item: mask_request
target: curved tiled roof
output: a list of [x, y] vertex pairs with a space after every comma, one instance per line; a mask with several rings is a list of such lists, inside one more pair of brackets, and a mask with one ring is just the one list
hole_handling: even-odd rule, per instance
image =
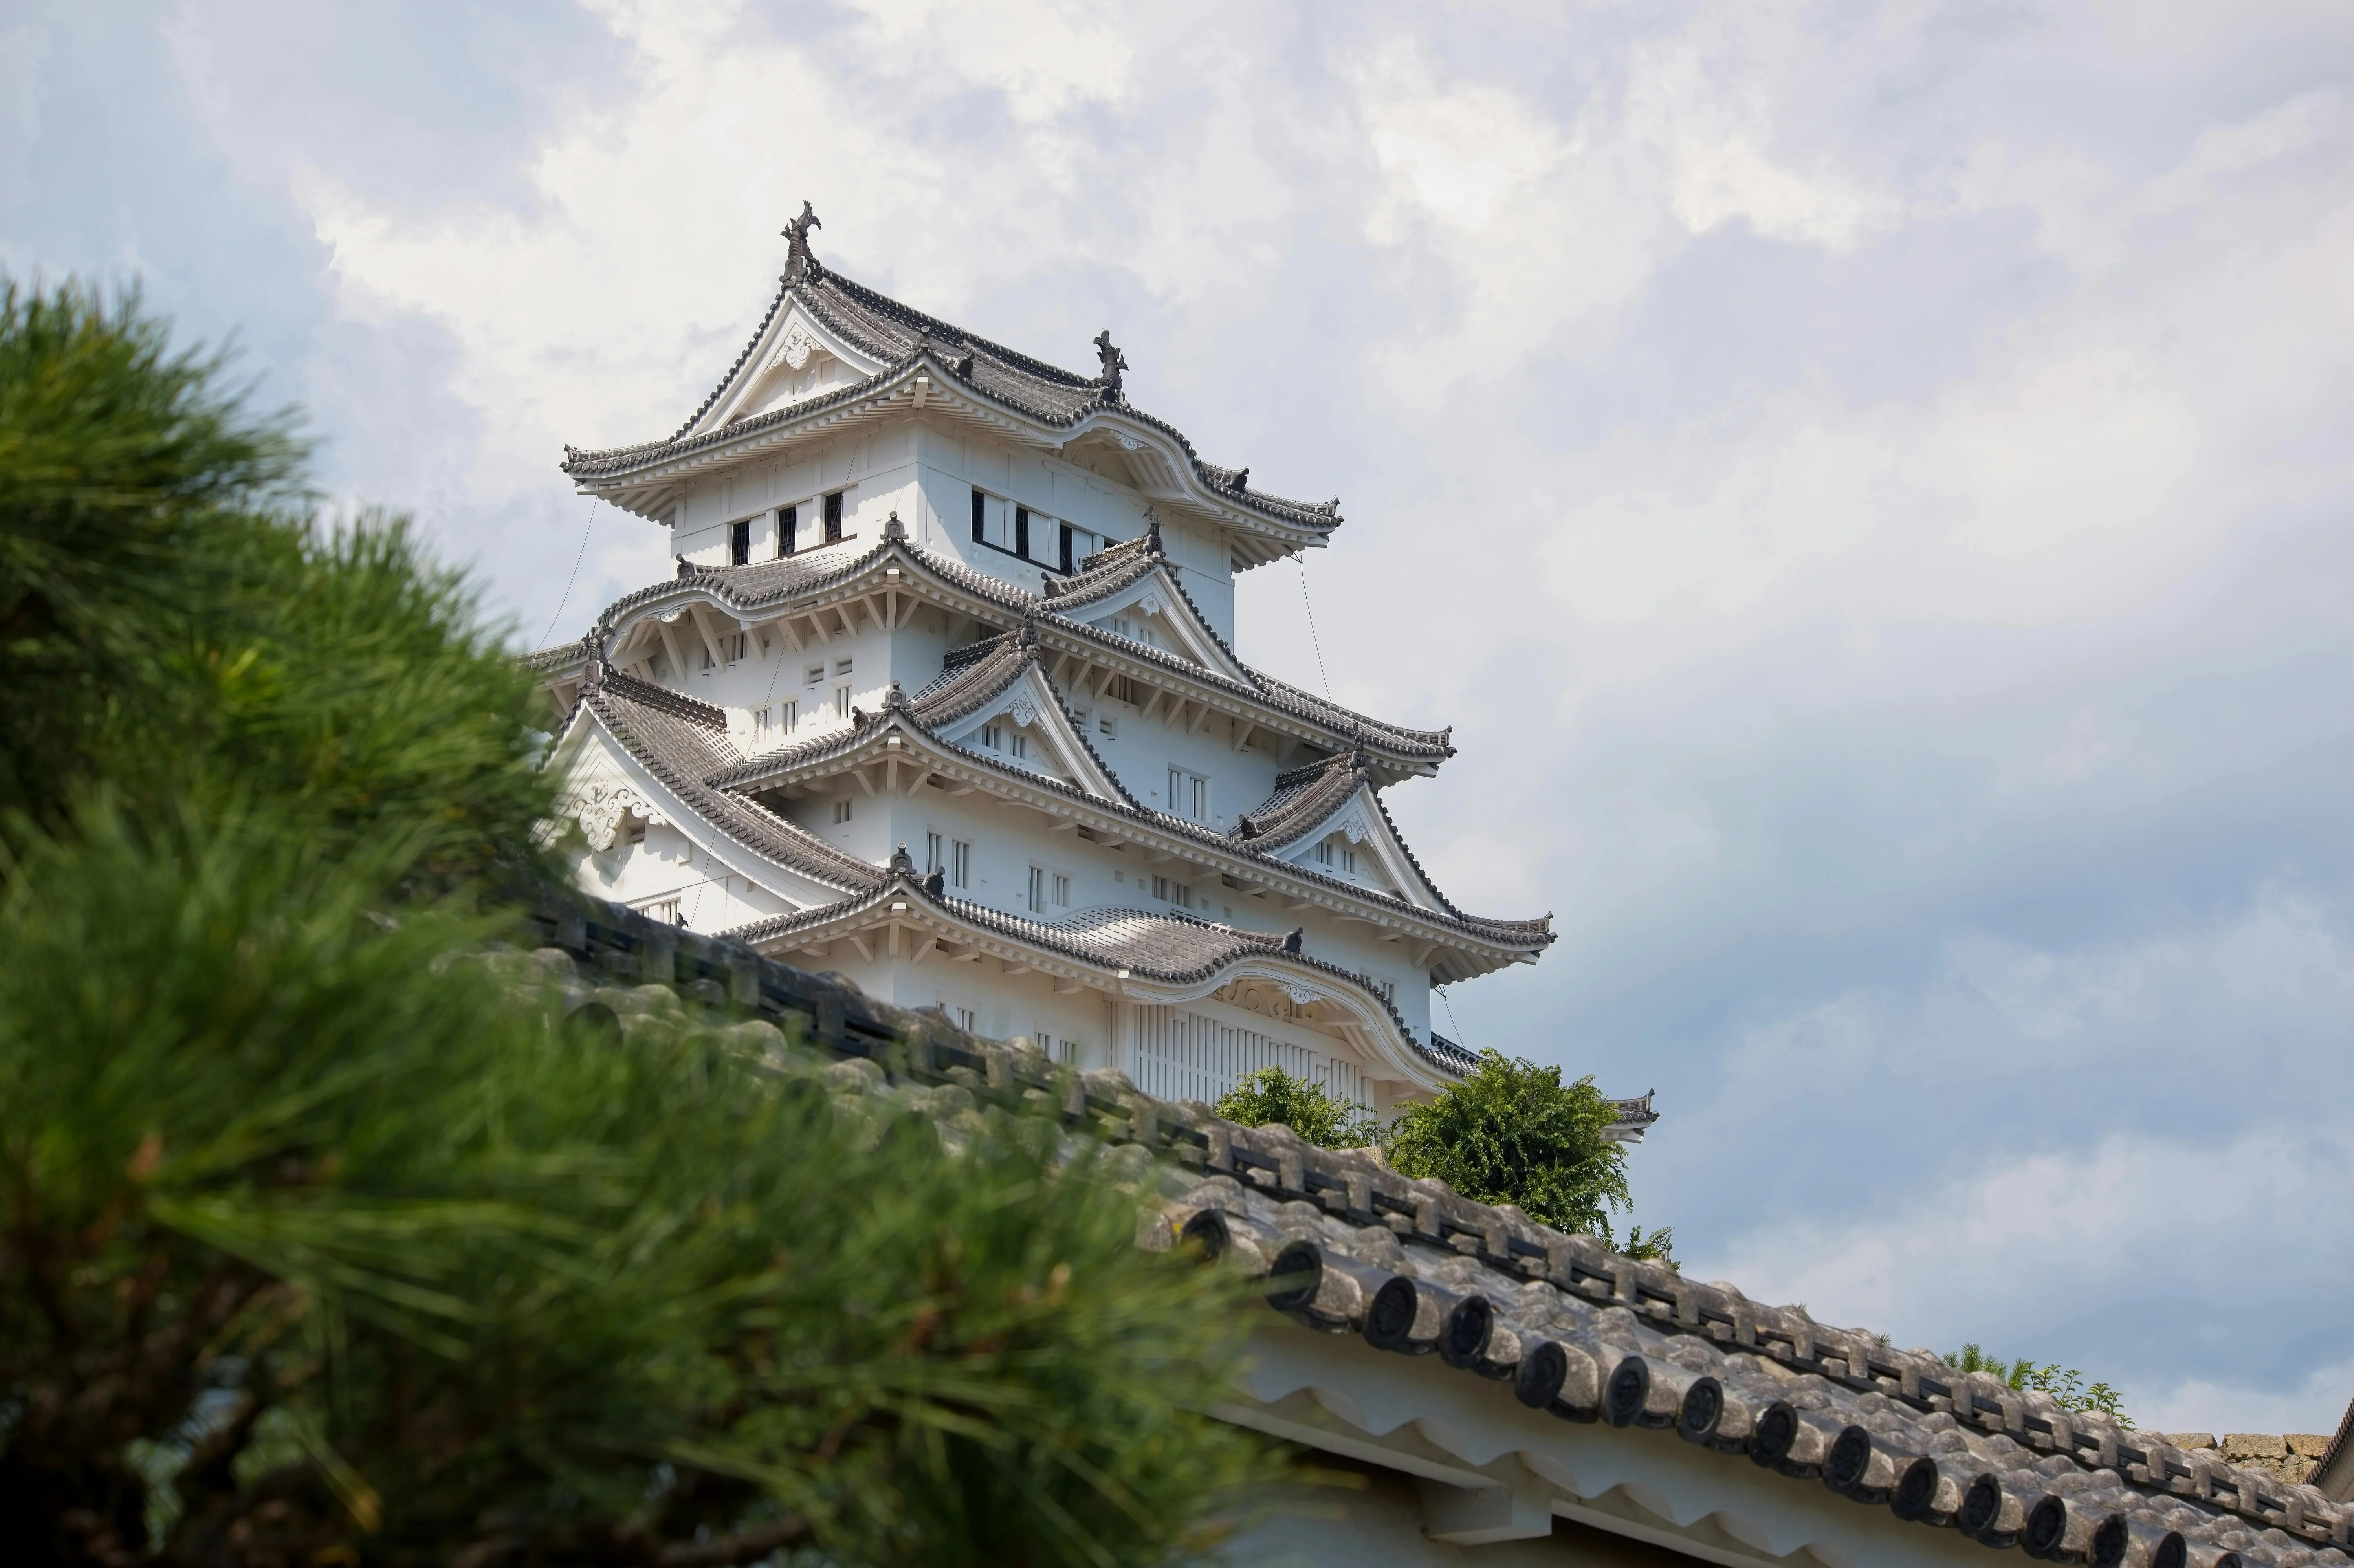
[[1201, 984], [1240, 959], [1271, 956], [1341, 983], [1376, 1006], [1416, 1055], [1445, 1076], [1461, 1078], [1477, 1062], [1477, 1057], [1447, 1042], [1426, 1042], [1366, 978], [1328, 960], [1298, 951], [1291, 935], [1257, 932], [1172, 911], [1102, 908], [1081, 912], [1062, 922], [1043, 922], [929, 890], [903, 864], [883, 887], [831, 904], [768, 917], [724, 932], [723, 938], [750, 944], [774, 940], [879, 907], [886, 893], [896, 901], [920, 901], [972, 927], [1023, 942], [1064, 957], [1162, 984]]
[[1370, 770], [1362, 753], [1339, 753], [1315, 763], [1279, 773], [1273, 794], [1238, 817], [1231, 837], [1266, 850], [1289, 844], [1324, 821], [1368, 781]]
[[1818, 1325], [1801, 1307], [1776, 1308], [1532, 1223], [1518, 1211], [1469, 1202], [1436, 1181], [1405, 1181], [1359, 1153], [1316, 1150], [1280, 1128], [1206, 1128], [1208, 1177], [1171, 1206], [1169, 1241], [1191, 1236], [1246, 1273], [1272, 1277], [1267, 1304], [1314, 1330], [1359, 1336], [1379, 1352], [1429, 1353], [1469, 1378], [1493, 1380], [1482, 1398], [1616, 1428], [1670, 1428], [1694, 1446], [1695, 1463], [1755, 1466], [1854, 1503], [1888, 1507], [1900, 1520], [2049, 1560], [2121, 1564], [2345, 1564], [2354, 1511], [2256, 1468], [2235, 1468], [1981, 1373], [1960, 1373], [1929, 1351], [1894, 1350], [1872, 1332]]
[[[969, 900], [928, 893], [913, 885], [904, 889], [962, 921], [1084, 961], [1129, 971], [1150, 980], [1183, 984], [1206, 980], [1236, 958], [1284, 950], [1286, 937], [1214, 924], [1184, 915], [1121, 908], [1086, 910], [1060, 922], [1044, 922], [1001, 911]], [[869, 895], [763, 920], [724, 933], [732, 939], [760, 943], [838, 918], [875, 901]]]
[[904, 529], [887, 525], [884, 541], [854, 556], [813, 551], [741, 567], [687, 567], [677, 577], [626, 594], [605, 609], [599, 625], [609, 628], [629, 611], [694, 588], [704, 589], [737, 612], [768, 609], [796, 596], [856, 578], [893, 554], [948, 584], [1006, 609], [1181, 676], [1253, 701], [1402, 760], [1433, 764], [1454, 755], [1450, 730], [1420, 730], [1372, 718], [1265, 674], [1245, 664], [1217, 634], [1177, 579], [1170, 580], [1204, 630], [1248, 678], [1239, 683], [1220, 671], [1078, 620], [1068, 609], [1126, 586], [1159, 565], [1161, 557], [1141, 552], [1115, 567], [1122, 581], [1108, 574], [1082, 596], [1035, 594], [906, 542]]
[[[1450, 730], [1418, 730], [1375, 720], [1268, 675], [1246, 664], [1215, 630], [1174, 573], [1166, 578], [1202, 631], [1249, 680], [1251, 693], [1275, 707], [1401, 755], [1442, 758], [1454, 756]], [[1108, 596], [1143, 577], [1165, 562], [1155, 532], [1117, 547], [1122, 550], [1136, 547], [1136, 556], [1074, 577], [1069, 584], [1047, 586], [1059, 589], [1046, 600], [1057, 619], [1087, 627], [1067, 612], [1070, 607]], [[1220, 673], [1165, 651], [1089, 626], [1097, 636], [1165, 666], [1175, 666], [1224, 687], [1234, 685]], [[1107, 551], [1088, 559], [1093, 563], [1114, 552]], [[1083, 577], [1087, 579], [1085, 588], [1073, 588]]]
[[[798, 274], [788, 272], [755, 330], [719, 382], [670, 439], [606, 450], [567, 449], [562, 471], [578, 479], [614, 477], [659, 460], [704, 449], [870, 394], [923, 357], [980, 396], [1051, 426], [1069, 428], [1107, 408], [1173, 440], [1205, 489], [1285, 524], [1328, 534], [1341, 522], [1338, 502], [1310, 503], [1251, 490], [1239, 482], [1248, 471], [1206, 463], [1176, 427], [1134, 408], [1098, 377], [1082, 377], [970, 333], [831, 271], [812, 261]], [[697, 435], [689, 434], [743, 373], [748, 362], [789, 300], [886, 367], [847, 387]]]
[[826, 885], [860, 891], [882, 885], [888, 874], [882, 869], [849, 854], [745, 796], [713, 786], [709, 781], [742, 758], [726, 736], [725, 713], [716, 707], [599, 665], [593, 666], [579, 700], [633, 757], [697, 814], [749, 848]]
[[[896, 715], [943, 749], [1027, 785], [1069, 797], [1108, 813], [1147, 822], [1157, 829], [1350, 897], [1444, 926], [1488, 943], [1524, 952], [1553, 942], [1549, 916], [1532, 920], [1507, 920], [1474, 916], [1456, 906], [1431, 881], [1375, 794], [1373, 804], [1425, 887], [1440, 905], [1438, 910], [1270, 854], [1249, 841], [1144, 805], [1127, 791], [1064, 705], [1079, 744], [1118, 793], [1107, 798], [1072, 782], [1013, 768], [1000, 758], [942, 738], [932, 727], [969, 715], [1004, 692], [1036, 662], [1038, 649], [1016, 630], [950, 653], [950, 669], [911, 701], [893, 691], [884, 713]], [[785, 769], [804, 767], [851, 751], [868, 740], [874, 720], [861, 712], [853, 726], [748, 759], [737, 757], [707, 777], [713, 788], [729, 791], [753, 787]]]
[[[1801, 1307], [1775, 1307], [1532, 1221], [1516, 1208], [1475, 1202], [1437, 1181], [1406, 1179], [1362, 1152], [1320, 1150], [1277, 1126], [1251, 1128], [1140, 1094], [1119, 1073], [1060, 1070], [1037, 1054], [959, 1034], [936, 1013], [903, 1012], [724, 941], [675, 932], [615, 905], [542, 912], [540, 927], [566, 955], [627, 965], [627, 983], [641, 982], [651, 948], [684, 980], [737, 975], [763, 1012], [810, 1017], [811, 1037], [860, 1065], [829, 1068], [843, 1087], [953, 1113], [977, 1097], [1009, 1107], [1044, 1107], [1076, 1127], [1192, 1167], [1202, 1178], [1162, 1209], [1145, 1244], [1168, 1248], [1183, 1240], [1267, 1285], [1266, 1308], [1353, 1344], [1359, 1354], [1427, 1354], [1506, 1416], [1506, 1435], [1532, 1410], [1644, 1446], [1682, 1438], [1691, 1467], [1734, 1466], [1808, 1506], [1885, 1508], [1904, 1525], [2054, 1561], [2201, 1568], [2347, 1568], [2354, 1508], [2259, 1468], [2238, 1467], [1980, 1373], [1960, 1373], [1930, 1351], [1896, 1350], [1869, 1330], [1820, 1325]], [[934, 1102], [928, 1086], [951, 1084], [964, 1094]], [[1453, 1440], [1421, 1425], [1422, 1440]]]

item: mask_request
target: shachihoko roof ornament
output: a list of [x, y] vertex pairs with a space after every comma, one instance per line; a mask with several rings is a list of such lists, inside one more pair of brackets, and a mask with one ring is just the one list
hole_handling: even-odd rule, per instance
[[789, 246], [788, 259], [782, 280], [787, 283], [822, 275], [822, 270], [810, 249], [809, 231], [823, 227], [810, 202], [805, 198], [801, 216], [788, 223], [780, 232]]
[[1093, 341], [1099, 356], [1103, 387], [1101, 400], [1108, 405], [1115, 405], [1125, 401], [1123, 387], [1123, 374], [1129, 366], [1124, 355], [1112, 342], [1110, 332], [1107, 326]]

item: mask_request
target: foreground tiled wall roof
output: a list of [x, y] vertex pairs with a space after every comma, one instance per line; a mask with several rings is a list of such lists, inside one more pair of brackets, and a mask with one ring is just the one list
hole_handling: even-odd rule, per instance
[[1438, 1181], [1405, 1180], [1363, 1154], [1317, 1150], [1279, 1127], [1252, 1129], [1140, 1095], [1118, 1074], [1058, 1072], [1042, 1058], [961, 1035], [938, 1016], [884, 1007], [831, 976], [812, 976], [609, 905], [551, 898], [539, 916], [548, 972], [578, 983], [572, 968], [676, 987], [712, 1004], [783, 1019], [811, 1043], [857, 1065], [860, 1080], [938, 1086], [1058, 1113], [1069, 1123], [1195, 1173], [1152, 1234], [1161, 1246], [1187, 1238], [1230, 1266], [1267, 1278], [1269, 1308], [1388, 1353], [1430, 1354], [1504, 1400], [1577, 1423], [1670, 1429], [1694, 1446], [1696, 1462], [1754, 1466], [1930, 1530], [1956, 1530], [1984, 1545], [2104, 1568], [2346, 1565], [2354, 1510], [2219, 1449], [2191, 1449], [1946, 1366], [1929, 1351], [1893, 1350], [1868, 1332], [1818, 1324], [1799, 1307], [1775, 1308], [1535, 1224], [1515, 1209], [1469, 1202]]

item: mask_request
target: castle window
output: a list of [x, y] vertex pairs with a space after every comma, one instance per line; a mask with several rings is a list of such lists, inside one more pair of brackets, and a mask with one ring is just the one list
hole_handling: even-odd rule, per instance
[[1017, 760], [1027, 760], [1027, 751], [1028, 736], [1017, 731], [1010, 736], [1010, 755]]
[[786, 506], [779, 509], [777, 516], [777, 544], [776, 554], [779, 558], [792, 555], [795, 551], [798, 506]]
[[853, 818], [854, 800], [847, 798], [835, 800], [832, 807], [832, 821], [835, 825], [842, 825], [850, 822]]
[[1192, 908], [1193, 901], [1192, 885], [1163, 876], [1152, 877], [1152, 893], [1156, 899], [1185, 908]]
[[1068, 576], [1074, 569], [1074, 531], [1069, 524], [1062, 524], [1059, 530], [1059, 570]]
[[1209, 781], [1206, 778], [1175, 767], [1168, 768], [1169, 787], [1168, 808], [1172, 814], [1205, 823], [1209, 818]]
[[967, 890], [970, 887], [972, 844], [966, 841], [951, 841], [948, 870], [949, 885], [960, 890]]
[[956, 1028], [970, 1034], [974, 1032], [976, 1022], [975, 1013], [971, 1009], [960, 1006], [952, 1009]]
[[1048, 872], [1039, 867], [1034, 866], [1029, 869], [1028, 885], [1028, 907], [1031, 913], [1043, 915], [1045, 911]]
[[730, 564], [738, 567], [748, 565], [750, 559], [751, 521], [744, 518], [730, 524]]
[[1014, 529], [1013, 552], [1018, 557], [1028, 558], [1029, 550], [1031, 514], [1027, 508], [1016, 506], [1014, 516]]
[[1052, 878], [1052, 901], [1057, 907], [1068, 907], [1071, 902], [1071, 879], [1066, 874], [1056, 874]]
[[654, 901], [642, 906], [642, 912], [659, 923], [680, 927], [684, 925], [680, 896], [673, 896]]
[[770, 739], [772, 735], [773, 715], [770, 708], [763, 706], [753, 714], [753, 731], [755, 743], [764, 743]]
[[1116, 738], [1118, 734], [1118, 720], [1114, 717], [1106, 715], [1098, 717], [1097, 724], [1099, 734], [1106, 738]]
[[1001, 726], [992, 724], [982, 726], [980, 735], [983, 747], [991, 751], [1002, 751], [1003, 747], [1003, 731]]
[[719, 639], [724, 661], [730, 665], [743, 661], [748, 655], [749, 649], [748, 633], [739, 632], [724, 635]]
[[989, 498], [981, 491], [975, 488], [970, 494], [970, 540], [975, 543], [987, 544], [987, 514]]
[[945, 845], [944, 836], [937, 832], [928, 832], [926, 838], [925, 868], [927, 875], [945, 871], [943, 856]]
[[821, 685], [824, 683], [826, 672], [825, 667], [822, 663], [808, 665], [805, 672], [805, 683], [812, 687]]
[[852, 688], [846, 684], [836, 686], [833, 694], [833, 713], [836, 719], [848, 720], [852, 714]]
[[828, 544], [838, 542], [843, 538], [843, 492], [837, 492], [826, 495], [823, 502], [824, 511], [824, 542]]

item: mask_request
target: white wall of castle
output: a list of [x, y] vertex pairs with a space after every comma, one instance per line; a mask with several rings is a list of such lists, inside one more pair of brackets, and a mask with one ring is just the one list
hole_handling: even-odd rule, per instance
[[[1040, 563], [1054, 564], [1055, 526], [1067, 522], [1100, 547], [1143, 535], [1148, 500], [1134, 488], [1095, 469], [938, 419], [909, 415], [900, 422], [843, 435], [769, 461], [746, 465], [691, 488], [673, 511], [673, 554], [704, 567], [728, 564], [732, 524], [752, 521], [754, 561], [777, 556], [776, 508], [796, 506], [801, 551], [821, 540], [823, 497], [843, 493], [845, 537], [871, 549], [889, 514], [897, 512], [916, 545], [1036, 593], [1049, 574]], [[1204, 618], [1231, 646], [1235, 639], [1232, 560], [1214, 530], [1172, 512], [1162, 516], [1163, 548]], [[974, 487], [1034, 514], [1037, 534], [1030, 561], [970, 540], [970, 497]]]
[[[1036, 513], [1034, 555], [1052, 558], [1057, 524], [1086, 529], [1087, 549], [1142, 534], [1145, 499], [1129, 487], [1055, 456], [1013, 448], [980, 433], [914, 416], [708, 479], [685, 493], [674, 511], [674, 553], [702, 567], [729, 565], [732, 524], [750, 520], [752, 562], [776, 557], [778, 507], [798, 508], [798, 556], [846, 564], [874, 548], [894, 512], [921, 548], [1037, 593], [1049, 575], [1043, 567], [970, 539], [970, 497], [975, 487]], [[970, 844], [967, 883], [948, 891], [983, 906], [1052, 923], [1093, 907], [1175, 911], [1264, 933], [1302, 927], [1306, 954], [1386, 983], [1406, 1024], [1427, 1035], [1428, 975], [1408, 967], [1410, 946], [1315, 907], [1288, 909], [1279, 893], [1228, 887], [1219, 874], [1152, 861], [1143, 845], [1095, 843], [983, 790], [867, 795], [845, 776], [775, 806], [810, 832], [878, 866], [903, 843], [922, 865], [932, 842]], [[1079, 1065], [1118, 1066], [1154, 1092], [1193, 1098], [1257, 1065], [1286, 1065], [1385, 1112], [1404, 1086], [1373, 1080], [1362, 1055], [1328, 1031], [1211, 997], [1156, 1007], [1087, 990], [1061, 994], [1040, 974], [1004, 976], [992, 960], [862, 959], [843, 941], [822, 961], [785, 949], [787, 961], [833, 969], [876, 997], [910, 1007], [939, 1006], [985, 1036], [1031, 1036]], [[928, 606], [893, 633], [872, 627], [793, 650], [774, 623], [754, 620], [741, 659], [705, 662], [702, 634], [683, 619], [670, 631], [684, 667], [667, 658], [639, 672], [726, 711], [734, 742], [749, 756], [843, 727], [849, 705], [875, 714], [895, 680], [911, 696], [937, 677], [951, 647], [993, 631]], [[1246, 750], [1223, 715], [1193, 731], [1123, 702], [1068, 694], [1097, 753], [1141, 802], [1167, 810], [1172, 766], [1211, 780], [1204, 825], [1222, 833], [1274, 789], [1277, 773], [1312, 755], [1265, 732]], [[658, 824], [607, 851], [583, 853], [577, 871], [588, 890], [643, 908], [674, 907], [694, 929], [720, 931], [794, 907], [756, 860], [719, 835]], [[1206, 528], [1163, 514], [1162, 545], [1196, 606], [1231, 646], [1234, 584], [1225, 547]], [[820, 545], [826, 495], [843, 495], [843, 540]], [[1031, 907], [1032, 870], [1044, 874], [1045, 906]]]

